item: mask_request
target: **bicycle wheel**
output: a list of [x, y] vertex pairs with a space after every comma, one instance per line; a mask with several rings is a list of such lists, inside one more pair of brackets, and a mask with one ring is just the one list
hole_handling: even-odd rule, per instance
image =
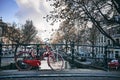
[[32, 55], [31, 57], [30, 53], [26, 52], [20, 52], [19, 54], [15, 56], [15, 62], [16, 66], [18, 69], [19, 70], [29, 70], [33, 67], [32, 66], [23, 62], [25, 60], [32, 59]]
[[52, 70], [58, 70], [56, 71], [60, 70], [59, 71], [63, 69], [64, 61], [61, 55], [56, 53], [53, 54], [48, 56], [48, 64]]

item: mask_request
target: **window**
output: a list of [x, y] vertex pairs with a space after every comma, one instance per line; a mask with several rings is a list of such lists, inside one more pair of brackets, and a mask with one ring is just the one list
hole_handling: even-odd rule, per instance
[[110, 40], [108, 40], [108, 45], [110, 45]]
[[116, 39], [116, 41], [119, 45], [119, 39]]

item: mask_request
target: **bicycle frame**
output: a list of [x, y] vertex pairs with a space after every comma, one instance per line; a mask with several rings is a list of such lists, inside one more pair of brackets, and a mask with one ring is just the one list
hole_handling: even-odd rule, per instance
[[[41, 65], [41, 59], [33, 58], [35, 59], [29, 60], [31, 59], [27, 59], [23, 60], [23, 62], [30, 65], [34, 67], [37, 67]], [[54, 54], [53, 53], [50, 49], [49, 46], [46, 46], [46, 49], [47, 51], [43, 53], [42, 58], [47, 57], [50, 55]], [[33, 52], [32, 51], [27, 54], [31, 54], [32, 57], [38, 57], [36, 56], [35, 56]], [[49, 63], [48, 64], [49, 66]]]
[[41, 55], [43, 56], [35, 55], [35, 54], [34, 50], [28, 51], [24, 51], [18, 52], [20, 53], [15, 56], [15, 61], [16, 67], [20, 70], [29, 70], [33, 67], [40, 67], [41, 63], [41, 60], [45, 58], [43, 57], [47, 57], [47, 63], [49, 67], [53, 70], [62, 70], [63, 69], [64, 61], [61, 55], [59, 54], [58, 53], [58, 49], [57, 52], [53, 50], [55, 49], [51, 48], [53, 47], [51, 46], [46, 45], [45, 47], [46, 51]]

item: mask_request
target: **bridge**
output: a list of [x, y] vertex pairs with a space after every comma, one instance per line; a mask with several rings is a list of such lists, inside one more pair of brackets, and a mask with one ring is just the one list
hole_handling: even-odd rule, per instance
[[95, 69], [85, 69], [79, 68], [75, 69], [67, 68], [61, 71], [55, 71], [51, 70], [47, 64], [47, 62], [48, 61], [44, 60], [40, 62], [42, 62], [41, 68], [38, 70], [39, 69], [34, 69], [27, 71], [18, 71], [17, 69], [5, 70], [0, 70], [0, 80], [24, 80], [22, 79], [27, 80], [41, 80], [39, 79], [45, 80], [49, 80], [47, 79], [52, 80], [89, 80], [87, 79], [92, 80], [97, 80], [95, 79], [100, 80], [119, 80], [120, 78], [120, 72], [118, 71], [107, 71]]
[[[92, 80], [97, 78], [97, 80], [104, 80], [102, 79], [109, 80], [120, 80], [120, 70], [113, 70], [115, 69], [109, 70], [105, 67], [97, 66], [91, 63], [93, 62], [98, 59], [96, 58], [89, 58], [88, 56], [86, 61], [81, 61], [75, 54], [74, 48], [72, 46], [71, 53], [70, 55], [65, 52], [61, 50], [60, 51], [60, 52], [63, 57], [65, 61], [65, 69], [61, 71], [52, 71], [46, 63], [48, 63], [44, 60], [40, 62], [42, 62], [41, 68], [39, 69], [33, 69], [29, 71], [18, 71], [15, 65], [14, 64], [14, 54], [12, 53], [8, 53], [4, 55], [1, 56], [1, 63], [0, 76], [0, 80], [19, 80], [17, 79], [22, 80], [22, 79], [29, 80], [27, 79], [31, 80], [35, 80], [33, 79], [37, 80], [41, 79], [48, 80], [48, 77], [51, 80], [80, 80], [78, 79], [83, 80], [87, 79]], [[35, 46], [37, 46], [36, 49], [36, 53], [38, 49], [38, 45]]]
[[34, 70], [26, 71], [10, 70], [4, 70], [0, 71], [0, 80], [23, 80], [23, 79], [26, 80], [41, 80], [39, 79], [45, 80], [49, 80], [47, 79], [52, 80], [120, 80], [120, 76], [119, 72], [115, 72], [115, 71], [108, 72], [100, 70], [96, 70], [84, 69], [68, 69], [61, 71], [59, 71], [55, 72], [57, 71], [47, 70], [42, 70], [38, 71]]

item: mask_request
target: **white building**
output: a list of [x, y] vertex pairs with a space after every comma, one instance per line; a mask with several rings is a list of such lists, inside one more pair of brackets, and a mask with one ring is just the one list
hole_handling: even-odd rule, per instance
[[[114, 46], [113, 48], [113, 44], [112, 40], [111, 40], [102, 34], [100, 33], [97, 39], [96, 44], [98, 47], [95, 48], [95, 54], [97, 58], [104, 58], [105, 53], [105, 49], [104, 46], [108, 45], [107, 54], [107, 58], [113, 59], [119, 57], [120, 59], [120, 47], [118, 46]], [[115, 25], [115, 26], [110, 27], [106, 29], [107, 33], [111, 36], [112, 36], [112, 37], [116, 42], [120, 44], [120, 26], [119, 25]]]
[[97, 38], [96, 44], [97, 48], [96, 46], [94, 52], [95, 50], [95, 57], [98, 58], [104, 58], [104, 54], [105, 50], [104, 46], [106, 45], [106, 37], [102, 34], [100, 33], [98, 37]]

